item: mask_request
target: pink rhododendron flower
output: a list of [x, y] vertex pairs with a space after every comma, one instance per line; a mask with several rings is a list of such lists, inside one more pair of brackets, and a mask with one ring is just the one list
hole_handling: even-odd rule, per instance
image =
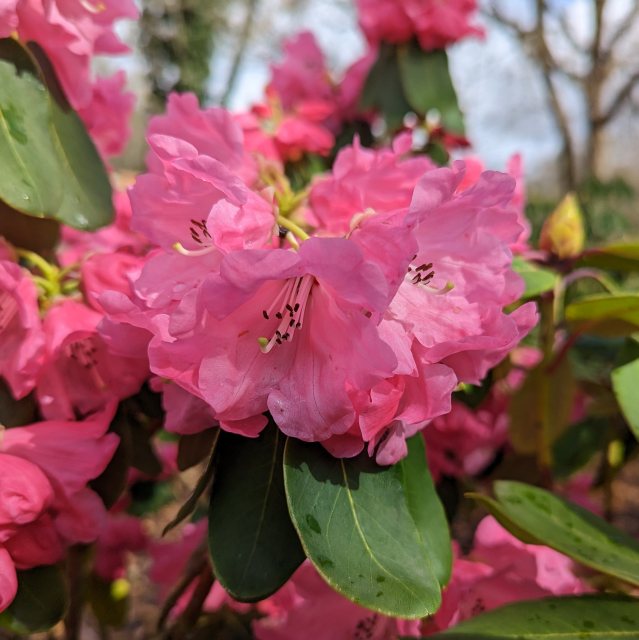
[[91, 71], [91, 59], [96, 54], [114, 54], [126, 52], [127, 48], [118, 39], [113, 29], [114, 21], [123, 18], [137, 19], [138, 13], [133, 0], [108, 0], [98, 3], [69, 0], [18, 0], [15, 7], [18, 19], [17, 32], [22, 41], [34, 40], [42, 47], [51, 61], [67, 97], [73, 108], [78, 109], [88, 105], [92, 96]]
[[366, 118], [367, 114], [360, 113], [359, 102], [369, 73], [374, 63], [377, 56], [377, 52], [375, 48], [370, 48], [362, 57], [351, 65], [346, 71], [338, 87], [338, 97], [337, 95], [339, 117], [345, 122], [351, 121], [359, 117]]
[[435, 168], [431, 160], [424, 156], [410, 157], [410, 138], [402, 134], [394, 142], [392, 149], [374, 150], [363, 148], [356, 138], [354, 144], [341, 150], [337, 157], [331, 173], [314, 180], [310, 194], [310, 208], [311, 222], [321, 230], [333, 234], [343, 234], [349, 231], [354, 217], [358, 214], [364, 214], [369, 210], [379, 214], [409, 207], [415, 187], [425, 172]]
[[449, 627], [484, 612], [513, 602], [536, 599], [556, 595], [575, 595], [589, 592], [590, 588], [573, 574], [573, 562], [567, 557], [545, 546], [524, 544], [501, 527], [491, 515], [481, 521], [476, 531], [473, 549], [467, 558], [460, 558], [456, 545], [452, 576], [442, 595], [442, 604], [439, 610], [426, 621], [423, 632], [427, 635]]
[[130, 122], [135, 102], [135, 95], [131, 92], [125, 92], [126, 76], [124, 71], [120, 71], [108, 77], [100, 77], [93, 83], [91, 100], [86, 105], [80, 108], [78, 112], [104, 159], [116, 155], [123, 151], [131, 135]]
[[13, 32], [17, 29], [18, 23], [18, 18], [16, 12], [16, 7], [18, 0], [0, 0], [0, 38], [5, 38], [11, 36]]
[[7, 550], [0, 545], [0, 612], [4, 611], [12, 602], [17, 592], [17, 578], [15, 566]]
[[100, 409], [113, 399], [122, 399], [137, 392], [148, 375], [148, 366], [145, 359], [113, 354], [96, 330], [102, 315], [80, 302], [72, 299], [65, 299], [53, 305], [48, 311], [43, 324], [46, 337], [46, 359], [41, 369], [37, 385], [37, 396], [43, 415], [48, 418], [72, 419], [77, 415], [84, 415]]
[[5, 379], [15, 397], [20, 398], [28, 394], [33, 388], [43, 361], [44, 351], [44, 337], [39, 315], [37, 290], [28, 272], [17, 264], [6, 260], [0, 260], [0, 376]]
[[382, 41], [394, 43], [403, 43], [416, 36], [422, 49], [427, 50], [443, 48], [465, 36], [483, 34], [482, 30], [470, 24], [472, 16], [476, 10], [477, 0], [357, 0], [360, 25], [370, 43], [376, 44]]
[[257, 640], [297, 640], [303, 637], [308, 637], [317, 640], [350, 640], [354, 638], [366, 638], [372, 640], [396, 640], [399, 636], [410, 637], [419, 637], [421, 622], [394, 619], [371, 611], [357, 605], [335, 591], [323, 580], [308, 560], [295, 573], [286, 585], [270, 598], [258, 604], [258, 609], [266, 615], [253, 623], [253, 629]]

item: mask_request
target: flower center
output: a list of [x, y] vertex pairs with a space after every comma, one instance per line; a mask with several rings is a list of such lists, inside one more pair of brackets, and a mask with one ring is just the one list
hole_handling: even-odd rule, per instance
[[85, 370], [98, 390], [103, 390], [107, 388], [107, 385], [98, 371], [98, 349], [92, 337], [89, 336], [75, 341], [69, 344], [64, 347], [64, 354], [73, 361]]
[[305, 311], [315, 279], [310, 275], [288, 279], [268, 308], [261, 311], [265, 320], [270, 321], [272, 317], [278, 318], [279, 322], [271, 338], [261, 337], [258, 340], [263, 353], [268, 353], [276, 346], [292, 339], [294, 332], [302, 328]]
[[423, 263], [417, 267], [409, 266], [408, 269], [408, 273], [411, 280], [412, 284], [419, 284], [428, 285], [435, 275], [435, 271], [432, 268], [434, 263]]
[[4, 332], [12, 321], [18, 310], [18, 305], [14, 297], [9, 293], [5, 291], [0, 291], [0, 335]]

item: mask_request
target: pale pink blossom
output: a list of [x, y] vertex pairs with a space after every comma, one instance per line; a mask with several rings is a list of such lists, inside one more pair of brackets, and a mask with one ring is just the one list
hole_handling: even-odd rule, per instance
[[18, 18], [16, 12], [16, 7], [18, 0], [0, 0], [0, 38], [5, 38], [10, 37], [17, 28], [18, 24]]
[[357, 0], [360, 26], [369, 42], [376, 44], [380, 42], [405, 43], [415, 36], [423, 50], [441, 49], [466, 36], [483, 34], [482, 30], [470, 23], [477, 6], [476, 0]]

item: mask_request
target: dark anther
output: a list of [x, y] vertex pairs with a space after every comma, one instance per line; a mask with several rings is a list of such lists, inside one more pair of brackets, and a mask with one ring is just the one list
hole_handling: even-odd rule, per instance
[[263, 317], [267, 320], [269, 320], [270, 319], [268, 314], [266, 310], [264, 310], [262, 311]]
[[303, 325], [299, 322], [297, 322], [296, 325], [295, 325], [297, 329], [300, 329], [302, 326]]
[[278, 319], [282, 319], [283, 317], [282, 313], [278, 311], [276, 314], [275, 314]]
[[289, 323], [289, 327], [293, 327], [294, 326], [296, 321], [293, 319], [291, 319]]
[[299, 302], [298, 304], [297, 302], [294, 306], [294, 307], [293, 311], [296, 312], [299, 310], [300, 306]]
[[276, 342], [279, 346], [280, 345], [282, 344], [282, 340], [280, 338], [276, 338]]

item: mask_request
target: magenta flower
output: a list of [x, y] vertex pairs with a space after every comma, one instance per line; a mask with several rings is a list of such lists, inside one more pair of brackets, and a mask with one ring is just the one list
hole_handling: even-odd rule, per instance
[[44, 337], [39, 315], [37, 290], [28, 272], [15, 263], [5, 260], [0, 260], [0, 376], [4, 378], [16, 398], [21, 398], [28, 394], [33, 388], [42, 365], [44, 353]]
[[477, 7], [476, 0], [357, 0], [360, 25], [366, 37], [372, 45], [380, 42], [405, 43], [415, 36], [423, 50], [441, 49], [468, 35], [481, 35], [484, 31], [469, 23]]

